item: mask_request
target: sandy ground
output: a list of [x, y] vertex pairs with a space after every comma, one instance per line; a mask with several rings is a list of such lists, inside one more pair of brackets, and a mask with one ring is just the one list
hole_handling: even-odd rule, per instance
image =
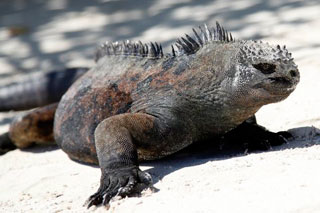
[[[319, 62], [320, 48], [320, 3], [316, 1], [251, 1], [247, 0], [237, 1], [172, 1], [168, 0], [156, 1], [69, 1], [23, 1], [3, 0], [0, 4], [0, 80], [8, 78], [15, 74], [38, 70], [46, 70], [68, 66], [93, 65], [92, 56], [97, 43], [107, 40], [140, 39], [144, 41], [161, 41], [165, 47], [179, 35], [204, 22], [212, 25], [217, 19], [238, 38], [262, 39], [275, 44], [285, 44], [292, 51], [301, 74], [301, 81], [294, 93], [283, 102], [263, 107], [257, 114], [258, 122], [273, 131], [288, 130], [295, 134], [295, 139], [289, 143], [266, 152], [258, 152], [245, 155], [241, 153], [226, 153], [177, 155], [167, 159], [142, 164], [141, 168], [149, 172], [154, 178], [156, 192], [147, 191], [140, 198], [129, 198], [112, 202], [109, 211], [114, 212], [297, 212], [320, 212], [319, 192], [320, 188], [320, 116], [318, 110], [320, 106]], [[55, 147], [36, 147], [28, 149], [12, 151], [0, 157], [0, 212], [85, 212], [84, 202], [98, 187], [100, 172], [99, 168], [83, 165], [69, 160], [65, 153]], [[1, 113], [0, 130], [5, 132], [11, 113]], [[20, 35], [11, 38], [9, 31], [14, 27], [22, 28]], [[106, 212], [106, 207], [89, 208], [88, 212]]]

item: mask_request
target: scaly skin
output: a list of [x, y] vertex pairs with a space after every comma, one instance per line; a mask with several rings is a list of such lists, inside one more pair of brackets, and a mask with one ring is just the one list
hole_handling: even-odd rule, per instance
[[[98, 65], [76, 82], [64, 96], [59, 104], [55, 118], [55, 138], [60, 147], [73, 159], [93, 163], [99, 162], [102, 172], [101, 184], [97, 193], [91, 197], [89, 205], [96, 205], [102, 202], [106, 203], [117, 194], [124, 196], [131, 194], [136, 183], [141, 181], [148, 182], [148, 174], [142, 174], [138, 167], [138, 161], [160, 158], [178, 151], [194, 142], [225, 134], [253, 116], [261, 106], [284, 99], [293, 91], [298, 81], [298, 71], [295, 65], [291, 60], [268, 54], [277, 49], [266, 44], [248, 41], [246, 42], [214, 42], [206, 44], [194, 54], [155, 59], [121, 56], [107, 56], [99, 60]], [[271, 64], [275, 66], [274, 72], [266, 70], [260, 71], [252, 65], [253, 61], [257, 64]], [[261, 56], [252, 58], [245, 47], [252, 47], [250, 51], [262, 51]], [[276, 141], [281, 141], [278, 135]]]
[[248, 141], [247, 148], [256, 147], [264, 149], [271, 145], [282, 144], [284, 134], [273, 133], [256, 124], [254, 114], [264, 105], [284, 100], [295, 88], [299, 80], [299, 72], [286, 48], [255, 41], [235, 41], [217, 24], [215, 31], [200, 28], [200, 36], [196, 31], [194, 40], [188, 36], [177, 41], [178, 52], [173, 49], [172, 55], [163, 55], [161, 46], [154, 44], [146, 46], [141, 43], [105, 44], [97, 52], [97, 65], [73, 84], [60, 101], [54, 116], [54, 137], [59, 146], [74, 160], [89, 163], [99, 164], [102, 173], [99, 190], [88, 199], [88, 206], [106, 204], [116, 195], [125, 197], [140, 191], [139, 185], [151, 185], [151, 176], [139, 169], [138, 161], [157, 159], [174, 153], [193, 143], [208, 140], [215, 144], [222, 135], [231, 140]]

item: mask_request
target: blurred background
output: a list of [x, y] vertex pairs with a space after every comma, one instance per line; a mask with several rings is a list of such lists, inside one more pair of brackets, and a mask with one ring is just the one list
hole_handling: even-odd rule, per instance
[[237, 38], [246, 39], [263, 39], [275, 43], [286, 44], [293, 53], [295, 57], [301, 59], [309, 56], [294, 54], [301, 48], [320, 48], [317, 35], [303, 28], [313, 25], [312, 29], [320, 28], [318, 21], [320, 17], [320, 5], [318, 0], [301, 1], [297, 0], [286, 0], [282, 1], [274, 0], [198, 0], [194, 1], [190, 0], [137, 0], [133, 1], [117, 0], [0, 0], [0, 79], [14, 73], [42, 71], [70, 66], [93, 66], [93, 56], [95, 49], [99, 43], [106, 41], [127, 40], [141, 40], [145, 42], [154, 41], [161, 42], [163, 46], [167, 47], [177, 38], [191, 32], [191, 28], [206, 23], [213, 26], [217, 20]]

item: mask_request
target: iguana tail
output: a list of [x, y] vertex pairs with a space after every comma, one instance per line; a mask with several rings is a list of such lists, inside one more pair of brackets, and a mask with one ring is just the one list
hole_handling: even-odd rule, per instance
[[62, 96], [76, 79], [83, 75], [89, 68], [68, 68], [64, 70], [54, 71], [43, 73], [35, 73], [21, 79], [15, 80], [11, 82], [7, 82], [0, 86], [0, 111], [19, 110], [23, 110], [37, 107], [46, 105], [51, 103], [58, 102]]

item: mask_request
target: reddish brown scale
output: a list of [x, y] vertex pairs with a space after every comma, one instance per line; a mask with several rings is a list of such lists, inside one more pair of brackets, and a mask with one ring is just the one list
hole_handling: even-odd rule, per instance
[[[130, 108], [132, 101], [130, 93], [125, 92], [130, 90], [130, 85], [128, 86], [127, 78], [118, 85], [114, 83], [109, 84], [112, 78], [103, 76], [95, 76], [96, 73], [90, 73], [72, 87], [65, 96], [66, 96], [61, 102], [62, 108], [63, 110], [57, 112], [55, 123], [55, 134], [56, 140], [61, 147], [67, 150], [70, 157], [76, 160], [80, 160], [90, 163], [97, 163], [96, 152], [94, 141], [94, 131], [97, 125], [104, 119], [113, 115], [127, 112]], [[83, 86], [85, 81], [92, 81], [96, 83], [93, 85]], [[60, 145], [60, 137], [63, 136], [63, 141]], [[122, 86], [121, 85], [127, 85], [126, 87]], [[105, 75], [102, 72], [101, 75]]]

